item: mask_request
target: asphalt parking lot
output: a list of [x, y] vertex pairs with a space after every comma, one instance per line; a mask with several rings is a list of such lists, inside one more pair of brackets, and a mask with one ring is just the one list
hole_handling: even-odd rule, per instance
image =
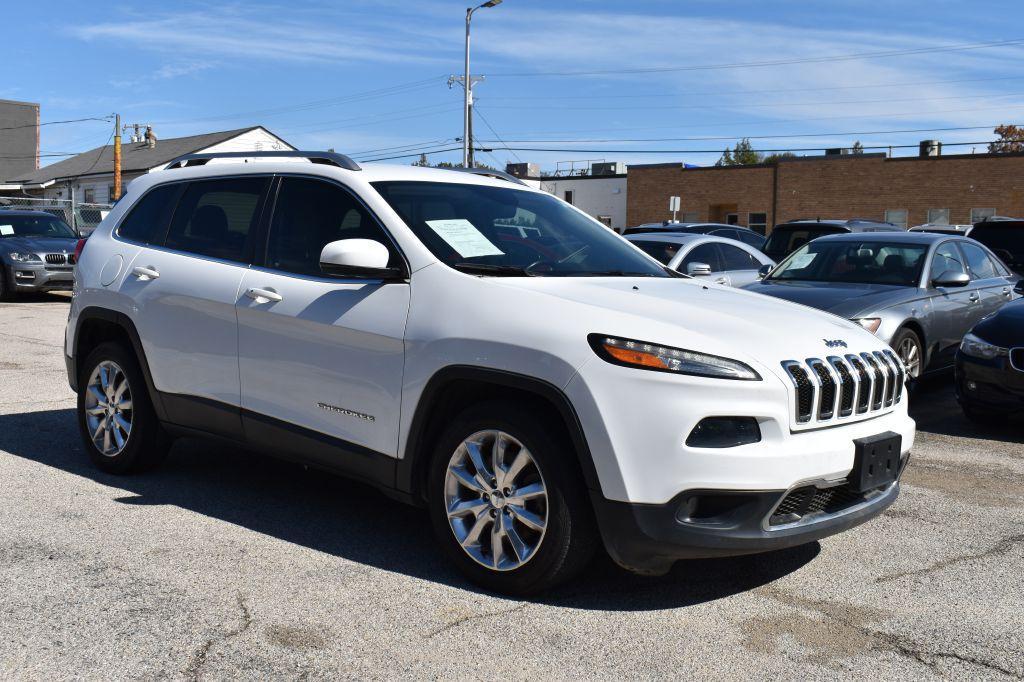
[[435, 549], [423, 514], [353, 483], [214, 444], [182, 440], [160, 471], [123, 479], [92, 469], [79, 443], [61, 352], [68, 298], [56, 294], [0, 305], [0, 677], [7, 679], [244, 678], [697, 678], [1024, 678], [1024, 423], [997, 429], [975, 427], [961, 416], [945, 378], [924, 385], [911, 402], [920, 433], [900, 500], [880, 519], [842, 535], [788, 551], [749, 558], [681, 563], [664, 579], [634, 577], [601, 560], [582, 579], [539, 600], [516, 601], [481, 593], [461, 579]]

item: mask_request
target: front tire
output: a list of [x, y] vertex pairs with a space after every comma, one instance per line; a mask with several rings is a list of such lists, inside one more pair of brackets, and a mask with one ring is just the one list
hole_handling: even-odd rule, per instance
[[912, 329], [902, 328], [896, 332], [891, 342], [891, 346], [906, 368], [909, 379], [913, 381], [919, 379], [924, 368], [924, 353], [922, 341]]
[[172, 442], [160, 426], [151, 402], [143, 375], [135, 356], [117, 343], [102, 343], [89, 354], [82, 365], [78, 386], [77, 416], [83, 444], [91, 460], [100, 469], [111, 474], [126, 474], [152, 469], [162, 462]]
[[570, 579], [588, 564], [599, 542], [595, 523], [573, 448], [557, 424], [551, 423], [542, 415], [507, 402], [490, 402], [468, 409], [456, 417], [437, 442], [428, 477], [428, 501], [431, 521], [443, 551], [470, 580], [490, 590], [515, 595], [535, 594]]
[[9, 273], [0, 265], [0, 301], [9, 301], [13, 298], [10, 286], [7, 279]]

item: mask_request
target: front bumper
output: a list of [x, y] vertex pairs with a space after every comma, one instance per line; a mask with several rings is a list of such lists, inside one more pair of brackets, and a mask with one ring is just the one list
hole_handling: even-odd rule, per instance
[[665, 574], [677, 560], [734, 556], [779, 550], [812, 542], [857, 526], [879, 515], [895, 501], [899, 493], [898, 481], [855, 498], [846, 499], [847, 505], [833, 510], [810, 513], [794, 523], [774, 523], [776, 510], [798, 490], [754, 491], [728, 491], [720, 490], [686, 491], [664, 505], [645, 505], [610, 501], [593, 492], [592, 499], [606, 549], [617, 564], [633, 572], [654, 575]]
[[13, 263], [5, 263], [5, 268], [8, 273], [8, 285], [12, 291], [27, 292], [54, 291], [70, 291], [73, 286], [73, 266], [57, 266], [40, 263]]
[[1009, 413], [1024, 409], [1024, 372], [1013, 368], [1006, 357], [989, 360], [972, 357], [958, 351], [956, 356], [955, 369], [955, 386], [956, 396], [961, 405], [971, 408], [990, 411], [996, 413]]

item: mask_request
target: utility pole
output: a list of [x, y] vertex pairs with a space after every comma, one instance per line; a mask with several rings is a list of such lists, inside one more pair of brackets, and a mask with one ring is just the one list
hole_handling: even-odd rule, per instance
[[[503, 0], [489, 0], [476, 7], [466, 8], [465, 31], [464, 75], [461, 79], [464, 88], [463, 126], [464, 130], [463, 141], [463, 157], [462, 166], [468, 168], [473, 167], [471, 120], [472, 110], [472, 92], [474, 81], [470, 73], [470, 29], [472, 16], [474, 12], [482, 8], [489, 8], [500, 4]], [[460, 79], [452, 76], [449, 80], [449, 87], [455, 81]]]
[[114, 167], [113, 172], [114, 176], [113, 189], [113, 196], [109, 198], [115, 202], [120, 198], [122, 190], [122, 186], [121, 167], [122, 163], [121, 156], [121, 119], [120, 114], [115, 114], [113, 159]]

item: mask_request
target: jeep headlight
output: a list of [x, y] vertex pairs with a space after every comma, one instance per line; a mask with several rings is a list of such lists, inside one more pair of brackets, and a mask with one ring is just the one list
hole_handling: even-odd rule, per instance
[[12, 261], [24, 263], [29, 262], [42, 262], [41, 258], [35, 254], [20, 252], [11, 252], [9, 255]]
[[754, 369], [742, 362], [719, 356], [688, 350], [670, 347], [639, 341], [595, 334], [591, 334], [588, 339], [592, 347], [601, 358], [609, 363], [642, 369], [705, 377], [738, 380], [761, 380], [760, 376]]
[[960, 347], [961, 352], [969, 356], [985, 359], [994, 359], [1000, 357], [1004, 357], [1008, 355], [1008, 349], [987, 342], [972, 333], [968, 333], [963, 338]]

